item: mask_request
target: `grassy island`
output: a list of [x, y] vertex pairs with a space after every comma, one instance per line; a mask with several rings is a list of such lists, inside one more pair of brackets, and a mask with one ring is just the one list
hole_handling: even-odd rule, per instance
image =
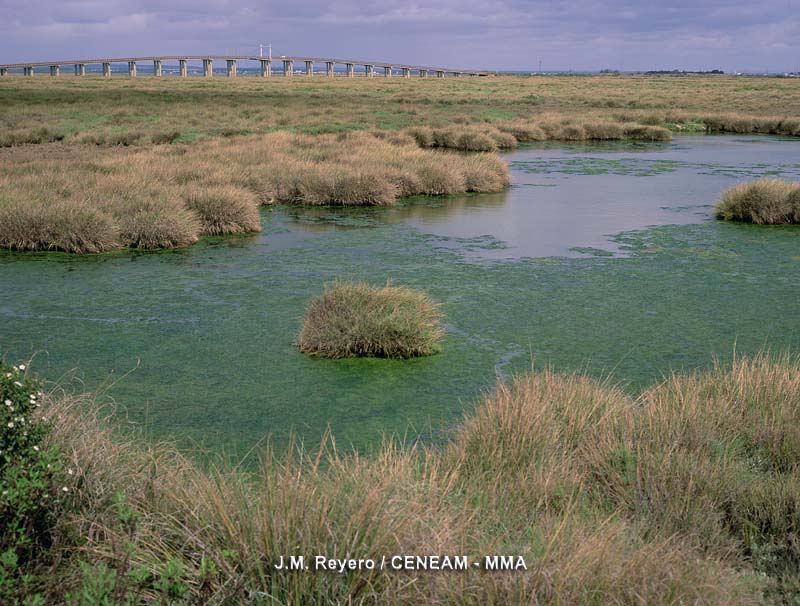
[[726, 190], [715, 206], [716, 215], [719, 219], [747, 222], [758, 224], [795, 224], [800, 223], [800, 183], [778, 179], [765, 178], [749, 183], [743, 183]]
[[406, 358], [429, 355], [439, 352], [443, 332], [440, 326], [441, 315], [437, 305], [424, 293], [400, 286], [389, 285], [378, 287], [363, 283], [336, 282], [310, 302], [297, 344], [303, 353], [330, 358], [367, 356], [391, 358]]

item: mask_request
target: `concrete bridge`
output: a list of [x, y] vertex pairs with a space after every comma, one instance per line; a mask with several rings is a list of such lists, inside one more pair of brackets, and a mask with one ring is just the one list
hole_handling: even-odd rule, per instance
[[152, 62], [154, 77], [163, 77], [163, 63], [168, 62], [178, 62], [180, 77], [186, 78], [188, 74], [187, 66], [189, 61], [202, 61], [203, 76], [209, 78], [213, 76], [213, 61], [226, 61], [226, 73], [228, 77], [236, 77], [238, 61], [247, 61], [260, 63], [260, 77], [269, 77], [273, 75], [272, 62], [282, 64], [277, 73], [289, 78], [294, 75], [294, 64], [303, 62], [305, 77], [315, 76], [314, 65], [325, 65], [324, 76], [333, 77], [335, 65], [345, 65], [345, 77], [355, 77], [355, 66], [363, 66], [365, 77], [374, 77], [376, 70], [382, 70], [384, 77], [390, 77], [395, 74], [408, 79], [413, 75], [425, 78], [430, 76], [442, 78], [447, 75], [458, 76], [488, 76], [490, 72], [413, 65], [343, 59], [280, 56], [278, 57], [207, 55], [185, 56], [155, 56], [31, 62], [0, 64], [0, 76], [7, 76], [10, 69], [22, 69], [25, 76], [33, 76], [37, 68], [49, 68], [49, 74], [53, 77], [59, 76], [63, 67], [72, 65], [75, 76], [86, 76], [86, 65], [102, 65], [102, 75], [106, 78], [111, 78], [111, 65], [115, 63], [127, 64], [127, 73], [132, 78], [137, 77], [137, 64]]

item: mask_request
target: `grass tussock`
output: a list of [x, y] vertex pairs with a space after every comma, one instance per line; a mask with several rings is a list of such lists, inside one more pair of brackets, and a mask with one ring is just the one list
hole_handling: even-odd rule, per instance
[[438, 305], [432, 302], [426, 294], [405, 287], [389, 285], [378, 287], [364, 283], [336, 282], [309, 303], [304, 322], [297, 341], [298, 348], [304, 353], [327, 358], [362, 357], [406, 358], [429, 355], [439, 352], [443, 332], [440, 326], [441, 315]]
[[605, 120], [591, 121], [566, 117], [544, 116], [531, 121], [517, 120], [509, 122], [500, 122], [494, 125], [477, 125], [455, 126], [438, 129], [425, 126], [414, 126], [404, 132], [414, 139], [420, 147], [451, 149], [463, 151], [494, 151], [498, 149], [512, 149], [522, 142], [543, 141], [547, 140], [571, 142], [590, 141], [630, 140], [653, 141], [670, 141], [672, 137], [671, 132], [666, 128], [635, 123], [620, 124], [614, 121]]
[[31, 145], [61, 141], [66, 137], [63, 133], [54, 131], [46, 127], [39, 127], [26, 130], [11, 130], [4, 132], [0, 132], [0, 147], [11, 147], [21, 145]]
[[245, 189], [232, 186], [210, 186], [206, 188], [190, 189], [185, 196], [185, 203], [187, 207], [198, 215], [202, 224], [202, 233], [206, 235], [216, 235], [244, 233], [261, 231], [259, 204], [255, 194]]
[[24, 251], [55, 250], [80, 254], [103, 252], [122, 248], [122, 240], [119, 228], [111, 216], [100, 209], [81, 200], [67, 199], [50, 202], [15, 200], [8, 202], [0, 201], [0, 248]]
[[[401, 447], [389, 441], [374, 456], [342, 455], [329, 437], [317, 453], [293, 448], [283, 458], [267, 452], [256, 474], [217, 468], [205, 470], [165, 444], [143, 446], [139, 437], [110, 430], [90, 401], [55, 394], [45, 396], [43, 412], [54, 423], [49, 442], [63, 453], [72, 505], [56, 519], [50, 546], [29, 569], [40, 572], [40, 589], [53, 602], [101, 587], [107, 603], [162, 604], [173, 592], [191, 604], [260, 603], [265, 595], [277, 603], [496, 604], [521, 603], [592, 604], [793, 604], [800, 596], [800, 545], [795, 538], [800, 521], [800, 360], [796, 357], [761, 355], [692, 375], [673, 375], [635, 398], [607, 384], [582, 376], [535, 372], [504, 383], [456, 428], [449, 443], [440, 447]], [[293, 574], [273, 569], [279, 556], [321, 554], [343, 558], [379, 558], [391, 554], [467, 554], [477, 562], [484, 553], [523, 556], [528, 569], [500, 575], [479, 570], [435, 573], [362, 569], [343, 574], [314, 570]]]
[[787, 224], [800, 223], [800, 183], [776, 179], [765, 178], [749, 183], [743, 183], [735, 186], [724, 192], [721, 198], [715, 205], [715, 213], [719, 219], [748, 222], [758, 224]]

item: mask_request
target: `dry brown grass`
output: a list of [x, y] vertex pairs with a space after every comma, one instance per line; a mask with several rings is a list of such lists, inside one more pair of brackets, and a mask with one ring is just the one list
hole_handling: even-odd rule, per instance
[[[103, 564], [117, 571], [121, 595], [138, 594], [144, 603], [160, 603], [159, 583], [169, 562], [178, 563], [190, 599], [198, 603], [256, 603], [267, 594], [279, 603], [497, 604], [520, 603], [598, 604], [790, 604], [800, 592], [797, 564], [800, 550], [794, 537], [800, 521], [800, 363], [795, 356], [761, 356], [690, 376], [673, 376], [634, 399], [612, 386], [578, 375], [563, 376], [547, 371], [525, 375], [499, 387], [456, 430], [450, 443], [440, 448], [399, 447], [389, 442], [372, 457], [340, 454], [328, 438], [318, 453], [292, 449], [284, 458], [267, 453], [257, 474], [213, 468], [207, 472], [167, 445], [143, 446], [137, 435], [124, 436], [97, 419], [97, 408], [88, 401], [54, 394], [47, 398], [47, 413], [56, 422], [52, 442], [63, 450], [73, 471], [74, 511], [60, 521], [56, 544], [63, 556], [48, 577], [52, 599], [76, 589]], [[320, 553], [334, 557], [379, 558], [389, 554], [507, 554], [524, 556], [528, 570], [502, 574], [479, 571], [431, 573], [380, 570], [335, 574], [319, 571], [290, 574], [272, 568], [279, 555]], [[82, 573], [75, 571], [79, 558], [91, 561], [96, 567]]]
[[743, 183], [726, 190], [715, 206], [716, 216], [721, 219], [748, 222], [758, 224], [785, 224], [800, 223], [800, 182], [792, 182], [779, 179], [764, 178], [750, 183]]
[[231, 186], [215, 186], [211, 185], [204, 188], [198, 188], [190, 189], [186, 192], [184, 200], [187, 207], [198, 215], [202, 223], [202, 233], [208, 235], [234, 234], [261, 231], [261, 226], [258, 200], [253, 192], [239, 187]]
[[315, 205], [390, 205], [402, 196], [498, 191], [508, 185], [510, 178], [504, 163], [498, 157], [419, 149], [413, 142], [400, 138], [391, 142], [366, 133], [315, 136], [277, 132], [266, 135], [235, 137], [184, 146], [158, 146], [148, 149], [118, 151], [77, 145], [67, 154], [54, 149], [53, 157], [43, 159], [39, 154], [16, 152], [0, 169], [0, 213], [11, 218], [0, 224], [0, 246], [25, 250], [58, 249], [73, 252], [95, 252], [128, 246], [147, 248], [184, 246], [195, 242], [199, 236], [260, 230], [257, 204], [281, 203]]
[[441, 315], [438, 305], [432, 302], [426, 294], [405, 287], [388, 285], [379, 288], [366, 283], [338, 282], [325, 288], [324, 292], [309, 303], [304, 322], [297, 340], [297, 346], [303, 353], [328, 358], [363, 357], [409, 358], [439, 353], [443, 332], [440, 325]]
[[0, 248], [37, 251], [44, 250], [57, 250], [81, 254], [103, 252], [117, 249], [122, 246], [119, 228], [107, 213], [80, 200], [71, 199], [57, 200], [48, 203], [41, 201], [15, 200], [0, 203]]

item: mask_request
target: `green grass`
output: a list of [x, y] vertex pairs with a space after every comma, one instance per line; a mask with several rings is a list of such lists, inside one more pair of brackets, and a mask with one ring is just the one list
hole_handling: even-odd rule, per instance
[[142, 133], [144, 145], [161, 132], [195, 132], [213, 138], [225, 129], [263, 133], [279, 128], [304, 129], [304, 132], [330, 132], [328, 124], [345, 125], [364, 130], [422, 125], [440, 129], [456, 123], [494, 125], [515, 120], [536, 121], [546, 114], [575, 123], [622, 120], [667, 127], [675, 132], [690, 131], [751, 132], [800, 135], [800, 87], [794, 79], [783, 82], [765, 78], [644, 76], [599, 76], [587, 77], [566, 76], [420, 79], [347, 78], [323, 79], [311, 85], [285, 78], [189, 79], [116, 77], [109, 81], [94, 77], [26, 78], [11, 76], [0, 81], [0, 140], [5, 129], [30, 132], [42, 126], [62, 134], [69, 140], [80, 140], [85, 134], [99, 138], [112, 131]]

